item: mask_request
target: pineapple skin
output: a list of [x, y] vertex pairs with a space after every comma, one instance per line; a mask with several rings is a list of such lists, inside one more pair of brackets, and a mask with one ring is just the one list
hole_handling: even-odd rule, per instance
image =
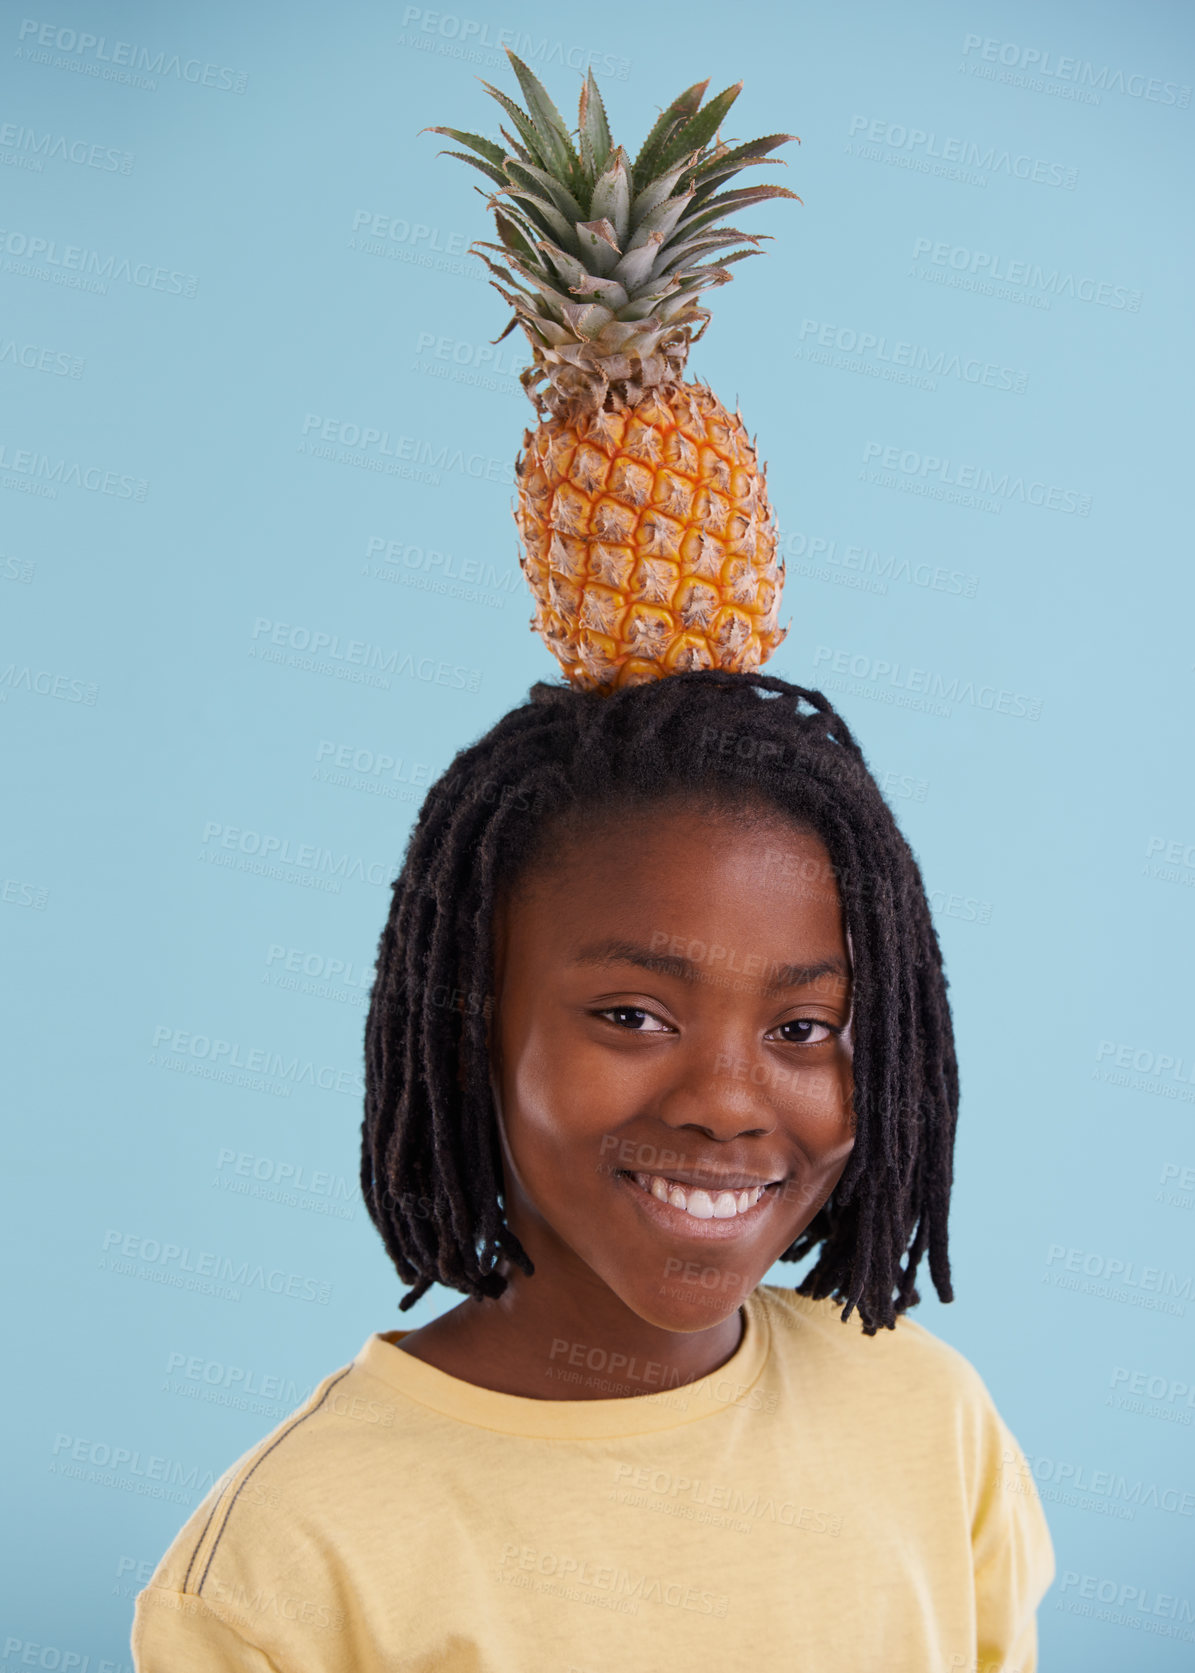
[[514, 513], [523, 548], [520, 563], [536, 603], [531, 628], [541, 634], [572, 685], [598, 691], [647, 682], [675, 672], [711, 668], [751, 673], [786, 637], [777, 622], [785, 566], [776, 551], [776, 528], [766, 489], [766, 465], [760, 466], [739, 414], [731, 415], [705, 382], [683, 382], [650, 390], [635, 405], [607, 406], [587, 416], [545, 419], [525, 437], [516, 465], [517, 506]]

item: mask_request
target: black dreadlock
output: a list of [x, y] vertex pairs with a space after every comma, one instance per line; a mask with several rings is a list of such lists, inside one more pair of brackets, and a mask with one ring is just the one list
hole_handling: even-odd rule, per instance
[[508, 1282], [496, 1268], [504, 1257], [530, 1275], [534, 1266], [502, 1216], [503, 1173], [491, 1092], [488, 1035], [492, 982], [492, 924], [496, 900], [575, 822], [615, 806], [643, 809], [667, 799], [764, 802], [819, 835], [829, 855], [852, 952], [855, 1143], [845, 1171], [827, 1203], [781, 1258], [794, 1261], [821, 1247], [798, 1292], [844, 1301], [843, 1321], [856, 1306], [868, 1335], [919, 1300], [914, 1280], [923, 1254], [940, 1299], [953, 1300], [946, 1237], [959, 1083], [942, 960], [919, 869], [850, 731], [823, 696], [769, 675], [698, 671], [598, 695], [541, 683], [478, 742], [460, 753], [426, 797], [407, 849], [381, 940], [365, 1035], [366, 1083], [361, 1180], [364, 1201], [402, 1280], [413, 1288], [399, 1304], [405, 1311], [436, 1281], [475, 1297], [500, 1295]]

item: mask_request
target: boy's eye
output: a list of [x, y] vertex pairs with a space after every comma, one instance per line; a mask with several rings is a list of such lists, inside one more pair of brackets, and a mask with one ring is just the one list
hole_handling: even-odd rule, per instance
[[[618, 1006], [604, 1009], [593, 1014], [609, 1020], [616, 1026], [629, 1032], [652, 1033], [669, 1031], [668, 1026], [646, 1008], [637, 1006]], [[779, 1038], [784, 1043], [805, 1045], [822, 1043], [840, 1031], [831, 1025], [814, 1019], [794, 1019], [777, 1027], [766, 1038]]]
[[642, 1007], [626, 1006], [619, 1006], [596, 1012], [598, 1016], [611, 1019], [616, 1025], [629, 1031], [646, 1032], [656, 1032], [667, 1031], [666, 1027], [651, 1013]]
[[778, 1026], [774, 1033], [780, 1035], [784, 1043], [809, 1044], [821, 1043], [837, 1032], [832, 1026], [814, 1019], [795, 1019]]

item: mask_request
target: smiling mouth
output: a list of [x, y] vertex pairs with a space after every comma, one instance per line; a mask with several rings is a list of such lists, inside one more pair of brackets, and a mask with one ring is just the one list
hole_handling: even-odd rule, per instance
[[736, 1219], [749, 1213], [773, 1186], [768, 1184], [736, 1189], [710, 1190], [683, 1184], [666, 1176], [640, 1172], [624, 1172], [623, 1176], [647, 1194], [698, 1221]]

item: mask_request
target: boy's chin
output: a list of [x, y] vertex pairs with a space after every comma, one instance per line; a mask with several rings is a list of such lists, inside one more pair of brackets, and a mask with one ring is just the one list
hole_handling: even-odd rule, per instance
[[687, 1280], [683, 1272], [669, 1277], [654, 1287], [646, 1285], [641, 1280], [621, 1291], [622, 1300], [645, 1322], [657, 1328], [680, 1334], [689, 1334], [711, 1330], [738, 1312], [749, 1295], [757, 1286], [754, 1282], [744, 1283], [736, 1278], [733, 1287], [721, 1285], [715, 1290], [703, 1289], [699, 1281]]

